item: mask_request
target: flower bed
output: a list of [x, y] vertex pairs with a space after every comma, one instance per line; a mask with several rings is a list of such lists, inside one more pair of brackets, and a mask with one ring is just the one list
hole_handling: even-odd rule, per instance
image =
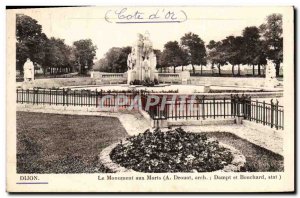
[[113, 171], [131, 171], [160, 173], [165, 172], [201, 172], [224, 171], [239, 171], [245, 162], [245, 157], [242, 155], [235, 149], [219, 143], [217, 140], [210, 140], [204, 134], [188, 133], [179, 128], [178, 129], [162, 132], [159, 130], [155, 130], [152, 134], [149, 130], [136, 136], [130, 137], [118, 144], [111, 145], [100, 154], [100, 159], [102, 163]]

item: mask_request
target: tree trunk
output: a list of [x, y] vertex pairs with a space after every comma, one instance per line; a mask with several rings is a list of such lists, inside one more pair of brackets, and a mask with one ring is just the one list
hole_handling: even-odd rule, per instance
[[236, 65], [232, 65], [232, 76], [235, 76], [234, 71], [234, 66]]
[[253, 66], [252, 70], [253, 68], [253, 76], [255, 76], [255, 65], [253, 63], [252, 67]]
[[174, 72], [172, 73], [176, 73], [176, 66], [174, 66], [173, 70]]
[[193, 74], [195, 74], [195, 68], [193, 64], [192, 63]]
[[275, 65], [276, 73], [276, 77], [279, 77], [280, 63], [276, 63]]
[[238, 76], [240, 76], [240, 64], [238, 64]]
[[182, 72], [184, 69], [183, 68], [183, 64], [182, 67]]
[[219, 76], [221, 76], [221, 74], [220, 63], [218, 66]]
[[258, 64], [258, 76], [262, 75], [261, 74], [261, 66], [262, 65]]
[[201, 77], [202, 75], [202, 64], [201, 66]]

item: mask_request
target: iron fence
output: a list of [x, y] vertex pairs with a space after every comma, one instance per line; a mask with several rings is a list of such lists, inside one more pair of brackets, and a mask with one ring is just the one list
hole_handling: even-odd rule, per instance
[[99, 107], [114, 107], [118, 105], [121, 108], [125, 108], [131, 105], [134, 98], [139, 92], [120, 92], [97, 90], [94, 91], [81, 89], [83, 90], [59, 89], [17, 89], [16, 94], [17, 99], [17, 103], [26, 104], [42, 105], [46, 104], [51, 105], [76, 106]]
[[17, 103], [34, 104], [34, 105], [45, 104], [52, 105], [75, 106], [102, 107], [110, 107], [127, 108], [136, 102], [135, 97], [139, 94], [141, 101], [141, 108], [147, 111], [153, 120], [158, 120], [171, 119], [175, 120], [184, 119], [205, 119], [210, 118], [214, 119], [242, 117], [247, 120], [269, 126], [272, 128], [280, 129], [284, 129], [284, 108], [280, 105], [278, 101], [268, 103], [255, 100], [251, 100], [251, 98], [246, 96], [231, 95], [231, 98], [216, 99], [212, 98], [207, 99], [203, 96], [198, 96], [194, 98], [188, 97], [181, 99], [177, 96], [175, 100], [170, 93], [162, 106], [162, 96], [157, 104], [146, 109], [146, 104], [150, 95], [156, 95], [145, 91], [109, 91], [97, 90], [93, 91], [89, 90], [52, 89], [16, 89], [17, 98]]

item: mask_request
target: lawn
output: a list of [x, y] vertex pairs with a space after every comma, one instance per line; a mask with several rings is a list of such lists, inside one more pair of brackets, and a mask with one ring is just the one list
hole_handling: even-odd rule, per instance
[[266, 149], [252, 143], [233, 134], [225, 132], [214, 132], [212, 133], [206, 133], [208, 137], [211, 137], [216, 139], [219, 141], [229, 145], [232, 146], [240, 151], [246, 158], [246, 163], [245, 170], [243, 171], [256, 172], [279, 172], [284, 170], [283, 165], [284, 160], [282, 156]]
[[43, 113], [17, 112], [17, 173], [83, 173], [108, 172], [98, 161], [98, 156], [102, 149], [119, 140], [127, 136], [127, 133], [117, 118], [92, 116], [72, 115], [49, 114]]
[[[117, 118], [92, 116], [72, 115], [49, 114], [43, 113], [17, 112], [17, 173], [87, 173], [110, 172], [100, 164], [98, 160], [98, 156], [102, 149], [126, 137], [127, 133]], [[232, 146], [241, 151], [245, 156], [247, 161], [245, 171], [258, 172], [283, 171], [283, 157], [279, 155], [232, 134], [224, 132], [213, 132], [206, 135], [215, 138], [219, 141]]]

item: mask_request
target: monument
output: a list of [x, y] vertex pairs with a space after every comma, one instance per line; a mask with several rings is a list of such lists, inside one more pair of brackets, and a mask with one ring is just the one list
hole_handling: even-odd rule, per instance
[[265, 87], [272, 88], [273, 88], [278, 85], [278, 82], [276, 78], [276, 72], [275, 67], [272, 61], [268, 60], [267, 61], [266, 70], [265, 75], [266, 73], [265, 80]]
[[152, 42], [149, 38], [150, 35], [147, 31], [144, 35], [140, 34], [138, 34], [138, 39], [134, 45], [132, 46], [132, 50], [130, 54], [129, 53], [127, 61], [128, 71], [128, 77], [127, 82], [129, 85], [131, 81], [132, 82], [136, 80], [142, 81], [147, 80], [154, 81], [154, 79], [158, 79], [158, 72], [156, 69], [157, 60], [156, 59], [156, 55], [154, 54]]
[[27, 61], [24, 64], [23, 68], [24, 74], [24, 82], [33, 81], [34, 79], [34, 65], [32, 61], [28, 58], [27, 57]]

